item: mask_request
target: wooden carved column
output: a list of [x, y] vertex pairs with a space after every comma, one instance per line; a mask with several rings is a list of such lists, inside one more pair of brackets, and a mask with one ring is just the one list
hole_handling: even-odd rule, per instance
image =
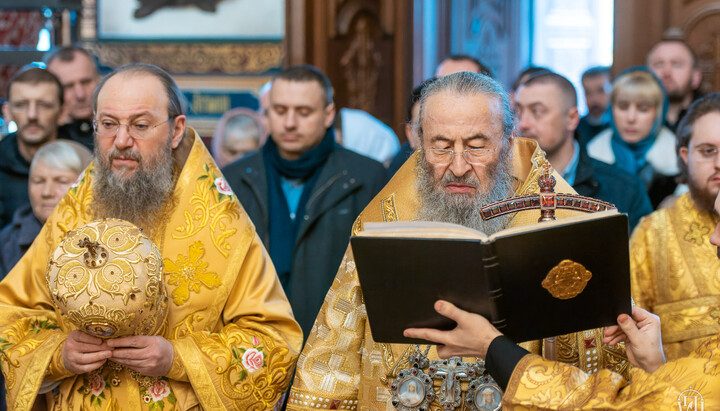
[[335, 101], [338, 106], [361, 109], [370, 113], [390, 126], [400, 135], [406, 112], [406, 99], [412, 86], [412, 2], [385, 0], [287, 0], [286, 66], [305, 63], [314, 65], [326, 73], [332, 82], [335, 92]]

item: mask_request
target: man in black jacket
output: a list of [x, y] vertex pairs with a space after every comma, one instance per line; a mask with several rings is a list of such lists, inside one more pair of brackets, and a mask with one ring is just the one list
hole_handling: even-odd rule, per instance
[[7, 91], [8, 101], [2, 108], [5, 119], [16, 122], [17, 132], [8, 135], [0, 141], [0, 228], [10, 223], [16, 210], [29, 203], [28, 188], [28, 181], [30, 165], [35, 154], [41, 146], [59, 138], [57, 123], [62, 113], [63, 103], [63, 90], [61, 84], [56, 77], [46, 70], [38, 68], [30, 68], [21, 71], [10, 79]]
[[269, 252], [292, 306], [296, 319], [307, 336], [340, 264], [354, 220], [386, 182], [386, 174], [382, 165], [378, 162], [340, 147], [334, 141], [333, 123], [335, 112], [330, 82], [323, 73], [311, 66], [295, 66], [285, 70], [274, 79], [270, 93], [270, 106], [267, 114], [271, 135], [262, 149], [225, 167], [222, 171], [236, 195], [256, 226], [256, 230]]
[[628, 213], [631, 231], [641, 218], [653, 211], [643, 184], [638, 178], [615, 167], [590, 158], [575, 140], [573, 136], [579, 120], [577, 105], [577, 94], [572, 84], [563, 76], [550, 72], [541, 72], [532, 76], [519, 86], [515, 96], [515, 104], [520, 135], [537, 140], [552, 165], [579, 194], [613, 203], [620, 212]]

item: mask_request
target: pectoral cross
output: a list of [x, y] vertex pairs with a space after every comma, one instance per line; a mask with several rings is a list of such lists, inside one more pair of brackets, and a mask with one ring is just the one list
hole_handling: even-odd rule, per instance
[[461, 403], [461, 388], [459, 382], [472, 380], [477, 374], [477, 370], [473, 364], [461, 361], [461, 357], [451, 357], [445, 360], [438, 360], [432, 361], [428, 369], [430, 376], [435, 379], [438, 378], [444, 379], [439, 392], [438, 401], [444, 410], [450, 410], [458, 408]]

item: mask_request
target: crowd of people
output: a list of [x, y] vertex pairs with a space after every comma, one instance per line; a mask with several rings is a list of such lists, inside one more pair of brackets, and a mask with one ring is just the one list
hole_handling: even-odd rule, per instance
[[[92, 55], [77, 46], [64, 47], [48, 54], [45, 68], [24, 68], [10, 79], [2, 115], [18, 129], [0, 140], [0, 353], [5, 384], [0, 408], [15, 409], [271, 409], [497, 409], [500, 405], [548, 409], [650, 409], [674, 404], [691, 388], [709, 408], [720, 407], [720, 155], [720, 94], [700, 95], [702, 78], [695, 53], [684, 40], [659, 40], [642, 66], [627, 68], [590, 67], [581, 78], [588, 113], [580, 117], [577, 90], [567, 78], [549, 68], [529, 67], [507, 92], [484, 64], [468, 55], [453, 55], [440, 62], [434, 77], [418, 85], [409, 96], [403, 145], [391, 129], [367, 112], [337, 105], [329, 78], [312, 65], [283, 68], [259, 93], [260, 109], [233, 108], [219, 119], [209, 151], [188, 122], [184, 98], [172, 76], [158, 67], [135, 62], [100, 76]], [[549, 165], [557, 182], [555, 190], [605, 200], [629, 216], [631, 289], [637, 309], [618, 318], [618, 325], [538, 341], [512, 342], [482, 317], [438, 300], [435, 310], [458, 323], [454, 330], [407, 329], [406, 336], [433, 341], [439, 345], [387, 344], [373, 340], [349, 238], [367, 223], [417, 220], [455, 223], [488, 233], [537, 222], [537, 211], [525, 211], [486, 221], [480, 207], [509, 197], [540, 192], [536, 179]], [[157, 244], [162, 255], [169, 298], [167, 322], [158, 335], [139, 335], [103, 340], [76, 329], [56, 305], [46, 286], [47, 262], [65, 234], [102, 217], [121, 219], [136, 225]], [[413, 304], [412, 294], [398, 289], [397, 304]]]

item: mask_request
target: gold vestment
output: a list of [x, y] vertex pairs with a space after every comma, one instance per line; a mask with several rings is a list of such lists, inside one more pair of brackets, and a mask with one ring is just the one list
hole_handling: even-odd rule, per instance
[[167, 376], [161, 379], [145, 379], [124, 369], [113, 372], [107, 362], [101, 373], [71, 374], [63, 365], [62, 350], [67, 334], [75, 327], [53, 306], [45, 279], [49, 256], [65, 233], [94, 219], [91, 214], [93, 168], [91, 164], [53, 212], [27, 253], [0, 284], [0, 351], [7, 388], [9, 409], [29, 410], [39, 392], [50, 391], [43, 396], [49, 409], [78, 410], [157, 409], [239, 409], [243, 410], [271, 408], [288, 386], [303, 338], [268, 255], [248, 218], [194, 130], [188, 129], [181, 146], [187, 149], [187, 158], [181, 160], [176, 168], [177, 181], [168, 211], [148, 235], [158, 247], [164, 260], [166, 287], [169, 297], [167, 321], [160, 334], [172, 343], [174, 350], [173, 364]]
[[661, 331], [665, 353], [668, 360], [686, 356], [707, 339], [720, 333], [720, 260], [717, 255], [717, 248], [709, 243], [709, 237], [719, 220], [712, 212], [699, 210], [687, 192], [670, 207], [656, 211], [643, 219], [633, 233], [631, 240], [631, 262], [632, 294], [636, 304], [658, 315], [661, 320]]
[[[300, 357], [288, 403], [288, 410], [323, 409], [394, 410], [391, 400], [390, 383], [401, 369], [410, 367], [406, 357], [412, 350], [412, 345], [375, 343], [370, 332], [361, 289], [358, 280], [351, 248], [348, 248], [335, 279], [330, 289]], [[353, 233], [360, 232], [365, 222], [414, 220], [420, 207], [415, 181], [418, 153], [416, 152], [360, 215], [353, 226]], [[609, 367], [617, 371], [626, 371], [627, 364], [623, 346], [611, 347], [602, 344], [601, 328], [557, 337], [557, 358], [578, 365], [584, 370], [593, 371]], [[516, 195], [539, 193], [537, 179], [547, 161], [534, 140], [514, 138], [512, 172], [517, 182]], [[510, 227], [537, 223], [541, 211], [534, 210], [515, 213], [510, 222]], [[573, 189], [554, 171], [557, 182], [556, 192], [574, 193]], [[540, 341], [520, 344], [532, 352], [540, 354], [542, 350]], [[431, 361], [439, 359], [433, 345], [428, 356]], [[573, 212], [559, 210], [556, 215], [560, 218], [571, 216]], [[430, 405], [430, 410], [441, 410], [436, 398]], [[397, 304], [404, 304], [406, 296], [398, 295]], [[475, 362], [474, 358], [467, 358], [463, 361]], [[464, 402], [460, 409], [465, 409]]]
[[649, 374], [638, 368], [630, 369], [630, 383], [622, 376], [606, 369], [590, 376], [570, 365], [544, 360], [536, 355], [525, 355], [516, 367], [503, 398], [503, 410], [711, 410], [720, 410], [720, 334], [707, 340], [688, 356], [671, 361]]

